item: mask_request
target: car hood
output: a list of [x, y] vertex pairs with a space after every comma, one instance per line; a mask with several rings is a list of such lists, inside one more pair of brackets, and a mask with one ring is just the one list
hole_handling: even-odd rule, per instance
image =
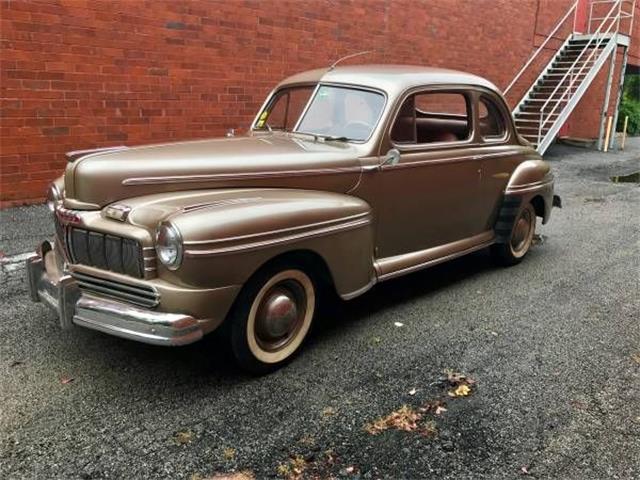
[[195, 141], [97, 151], [71, 156], [65, 172], [65, 203], [67, 207], [85, 209], [99, 208], [120, 200], [155, 193], [186, 190], [237, 187], [261, 187], [300, 188], [341, 192], [349, 191], [357, 183], [360, 173], [359, 151], [357, 146], [342, 142], [326, 142], [285, 134], [269, 134]]

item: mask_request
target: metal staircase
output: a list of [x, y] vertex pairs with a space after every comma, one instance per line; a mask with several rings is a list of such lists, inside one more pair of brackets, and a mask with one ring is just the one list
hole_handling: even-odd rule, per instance
[[[629, 37], [620, 33], [621, 20], [628, 19], [631, 25], [636, 0], [596, 0], [591, 3], [588, 30], [593, 33], [582, 34], [575, 32], [575, 18], [572, 32], [568, 36], [512, 111], [519, 133], [533, 144], [541, 154], [545, 152], [556, 136], [609, 57], [615, 62], [615, 55], [618, 45], [629, 46]], [[540, 56], [550, 40], [565, 23], [571, 14], [576, 15], [579, 0], [577, 0], [523, 67], [505, 90], [505, 95], [534, 63], [540, 64]], [[609, 11], [603, 17], [593, 17], [593, 6], [611, 5]], [[592, 29], [591, 27], [594, 21], [600, 22]], [[625, 6], [631, 6], [630, 13]], [[609, 87], [612, 76], [610, 71]], [[609, 97], [607, 93], [606, 104]]]

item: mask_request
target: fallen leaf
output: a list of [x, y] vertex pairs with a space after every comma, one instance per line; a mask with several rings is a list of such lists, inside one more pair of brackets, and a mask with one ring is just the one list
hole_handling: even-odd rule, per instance
[[399, 322], [394, 322], [394, 325], [397, 327], [403, 327], [404, 325], [403, 323]]
[[304, 435], [301, 439], [300, 437], [299, 443], [303, 445], [311, 446], [315, 445], [316, 442], [314, 438], [308, 435]]
[[422, 415], [407, 405], [403, 405], [400, 409], [392, 412], [388, 415], [380, 418], [369, 424], [365, 425], [365, 430], [372, 435], [376, 435], [388, 429], [395, 429], [405, 431], [410, 431], [417, 430], [418, 426], [417, 422], [422, 419]]
[[447, 411], [447, 409], [445, 407], [441, 406], [437, 406], [435, 410], [435, 414], [437, 415], [441, 415], [443, 413]]
[[437, 435], [438, 431], [436, 425], [434, 421], [428, 421], [420, 430], [421, 435], [428, 437], [432, 437]]
[[193, 432], [189, 431], [182, 431], [174, 434], [173, 441], [178, 445], [183, 445], [187, 444], [191, 442], [193, 438]]
[[211, 477], [208, 477], [202, 480], [255, 480], [255, 477], [252, 471], [242, 471], [240, 472], [226, 473], [222, 473], [216, 474]]
[[522, 466], [520, 470], [521, 474], [525, 475], [529, 475], [529, 472], [527, 467], [526, 466]]
[[632, 358], [636, 363], [640, 364], [640, 353], [634, 353], [633, 355], [632, 353]]
[[223, 449], [223, 458], [228, 461], [230, 461], [234, 459], [236, 455], [236, 450], [233, 448], [227, 447]]
[[416, 388], [413, 388], [407, 393], [411, 396], [415, 395], [417, 392]]
[[471, 385], [475, 384], [475, 380], [468, 376], [459, 372], [454, 371], [449, 369], [448, 368], [445, 372], [446, 376], [447, 374], [446, 380], [450, 385], [454, 386], [463, 385], [461, 384]]
[[330, 407], [325, 407], [322, 412], [322, 415], [325, 417], [332, 416], [336, 414], [336, 410], [334, 408]]
[[448, 392], [448, 395], [452, 397], [463, 397], [468, 396], [471, 392], [471, 390], [469, 386], [465, 384], [460, 384], [457, 388], [453, 390]]
[[74, 382], [74, 378], [64, 376], [60, 378], [60, 383], [63, 384], [69, 384], [73, 382]]
[[346, 466], [345, 471], [348, 475], [349, 474], [353, 473], [355, 469], [355, 467], [351, 466], [347, 467]]

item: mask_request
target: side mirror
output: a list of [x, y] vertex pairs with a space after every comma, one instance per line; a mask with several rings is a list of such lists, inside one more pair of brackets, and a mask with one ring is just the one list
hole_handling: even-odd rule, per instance
[[400, 153], [398, 149], [392, 148], [387, 153], [384, 158], [382, 163], [381, 166], [388, 165], [394, 166], [395, 165], [399, 163], [400, 157]]
[[228, 129], [226, 133], [226, 137], [230, 138], [235, 136], [235, 129], [231, 128], [229, 129]]

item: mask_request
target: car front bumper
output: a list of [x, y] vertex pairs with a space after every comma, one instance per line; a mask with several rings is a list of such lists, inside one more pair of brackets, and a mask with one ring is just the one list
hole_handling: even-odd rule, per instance
[[177, 346], [189, 344], [201, 339], [204, 333], [201, 322], [190, 315], [155, 311], [115, 300], [82, 292], [74, 278], [68, 274], [57, 275], [47, 271], [47, 255], [56, 255], [49, 242], [44, 242], [38, 252], [27, 259], [26, 264], [31, 297], [34, 301], [44, 303], [58, 314], [62, 328], [69, 328], [76, 325], [96, 330], [113, 335], [150, 344], [168, 346]]

